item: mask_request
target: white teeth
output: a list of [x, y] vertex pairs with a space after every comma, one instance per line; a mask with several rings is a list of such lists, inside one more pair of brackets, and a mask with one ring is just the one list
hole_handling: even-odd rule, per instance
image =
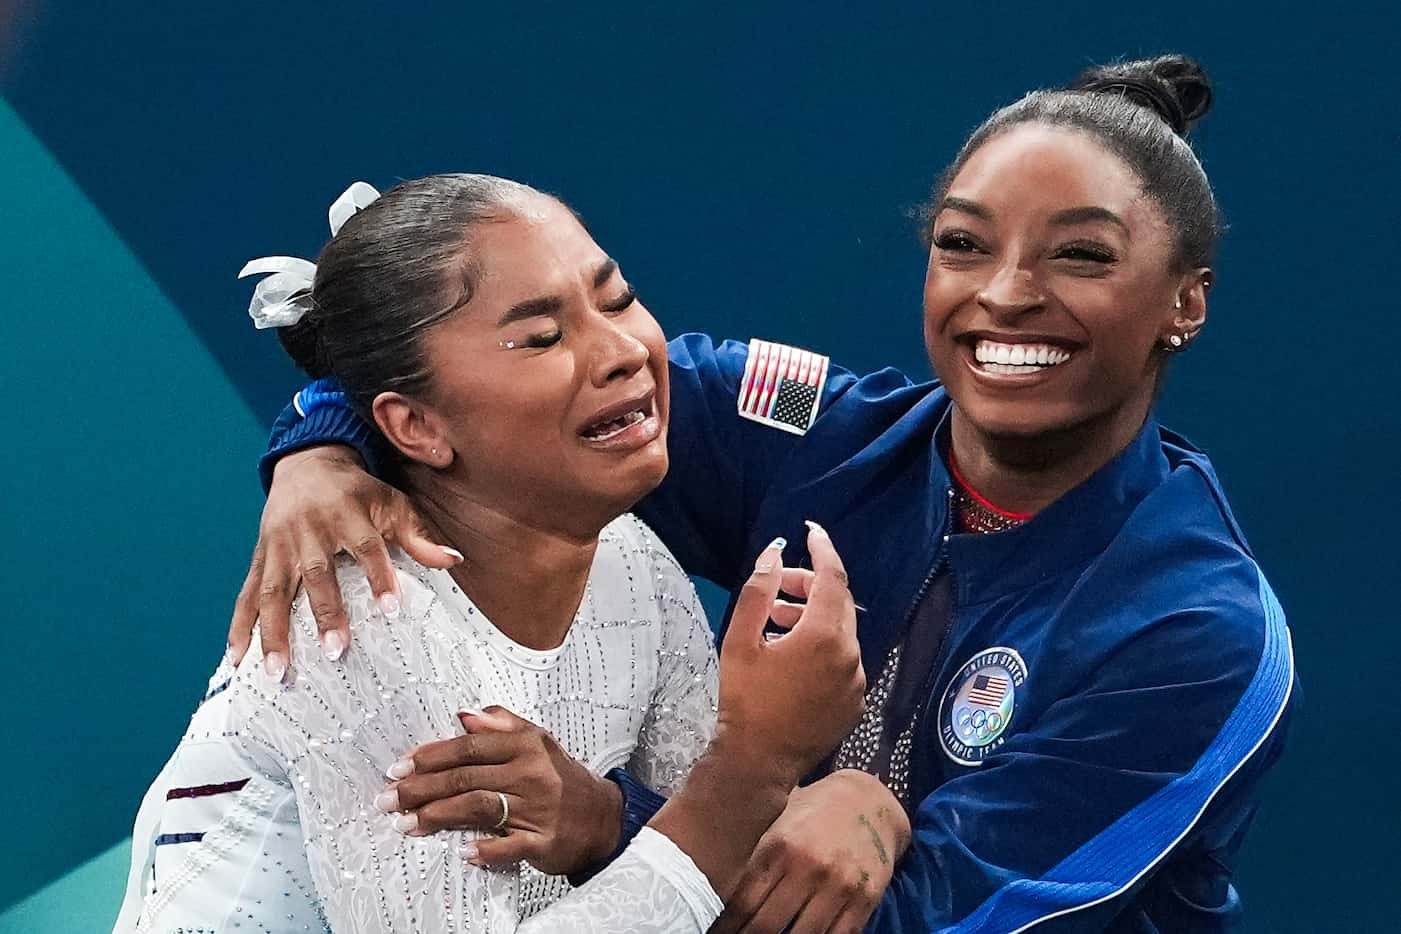
[[1011, 344], [979, 339], [974, 349], [975, 358], [988, 372], [1009, 373], [1029, 373], [1065, 362], [1072, 353], [1047, 344]]
[[1044, 367], [1036, 365], [1016, 365], [992, 363], [987, 363], [983, 368], [989, 372], [1012, 375], [1033, 373], [1041, 371]]

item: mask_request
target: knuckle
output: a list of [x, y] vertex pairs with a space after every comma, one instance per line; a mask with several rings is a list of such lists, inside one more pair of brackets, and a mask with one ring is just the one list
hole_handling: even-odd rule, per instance
[[280, 578], [264, 578], [259, 587], [259, 595], [261, 600], [270, 602], [285, 599], [289, 596], [291, 588], [289, 582]]
[[372, 534], [366, 534], [357, 538], [351, 547], [352, 553], [358, 557], [362, 558], [375, 553], [383, 544], [383, 540], [380, 536]]
[[473, 790], [472, 777], [468, 769], [464, 768], [455, 768], [448, 773], [450, 787], [455, 794], [466, 794]]
[[345, 620], [344, 612], [336, 605], [326, 601], [312, 601], [311, 608], [314, 618], [325, 624], [337, 627]]
[[300, 568], [303, 578], [310, 583], [323, 581], [330, 573], [331, 569], [329, 560], [324, 556], [319, 556], [300, 563]]
[[797, 855], [797, 849], [787, 837], [777, 836], [771, 840], [765, 852], [765, 868], [775, 867], [792, 861]]

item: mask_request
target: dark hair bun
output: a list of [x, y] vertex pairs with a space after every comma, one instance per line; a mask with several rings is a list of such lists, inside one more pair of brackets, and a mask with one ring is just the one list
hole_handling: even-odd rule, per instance
[[[312, 379], [322, 379], [331, 374], [322, 348], [314, 313], [308, 312], [295, 324], [278, 328], [277, 336], [284, 349], [296, 365]], [[310, 301], [310, 295], [304, 295], [303, 301]]]
[[1209, 110], [1212, 102], [1212, 85], [1200, 64], [1188, 57], [1175, 54], [1090, 68], [1080, 74], [1066, 89], [1120, 94], [1130, 100], [1157, 113], [1178, 135], [1182, 135]]

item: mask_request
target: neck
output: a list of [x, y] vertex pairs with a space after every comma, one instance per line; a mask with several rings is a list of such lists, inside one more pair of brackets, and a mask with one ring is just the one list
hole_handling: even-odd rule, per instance
[[449, 573], [492, 624], [517, 643], [539, 650], [555, 648], [563, 642], [582, 600], [597, 547], [599, 528], [589, 533], [571, 533], [517, 517], [491, 503], [484, 502], [444, 477], [415, 478], [414, 501], [450, 544], [462, 553], [465, 560]]
[[1147, 418], [1148, 406], [1134, 407], [1132, 412], [1113, 413], [1105, 419], [1038, 436], [1013, 438], [988, 436], [971, 423], [955, 405], [952, 412], [951, 443], [958, 467], [966, 483], [1002, 511], [1034, 515], [1082, 483], [1121, 452], [1131, 442]]

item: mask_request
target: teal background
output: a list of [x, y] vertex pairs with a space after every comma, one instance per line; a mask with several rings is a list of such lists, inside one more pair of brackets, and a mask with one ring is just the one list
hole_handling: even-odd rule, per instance
[[448, 4], [422, 9], [356, 0], [338, 3], [108, 5], [13, 0], [0, 4], [0, 375], [11, 447], [0, 477], [0, 588], [9, 611], [0, 660], [0, 745], [11, 757], [0, 876], [0, 931], [100, 931], [113, 920], [126, 866], [125, 842], [140, 795], [174, 744], [222, 647], [227, 616], [253, 541], [261, 499], [253, 468], [267, 425], [300, 382], [271, 339], [248, 326], [246, 286], [232, 277], [246, 258], [273, 253], [313, 256], [325, 236], [325, 205], [356, 177], [379, 185], [443, 169], [498, 172], [565, 194], [624, 265], [666, 327], [806, 343], [859, 370], [889, 363], [925, 374], [918, 322], [923, 256], [907, 213], [981, 116], [1031, 87], [1063, 81], [1088, 62], [1178, 49], [1200, 57], [1218, 82], [1218, 103], [1196, 140], [1229, 218], [1207, 336], [1177, 365], [1161, 407], [1165, 420], [1208, 448], [1291, 619], [1306, 698], [1286, 758], [1273, 776], [1239, 869], [1254, 931], [1394, 930], [1390, 893], [1401, 711], [1393, 673], [1400, 652], [1392, 523], [1400, 424], [1391, 369], [1401, 352], [1396, 268], [1398, 188], [1394, 12], [1336, 4], [1304, 13], [1271, 4], [1214, 9], [1053, 7], [1036, 13], [1015, 5], [810, 3], [731, 10], [708, 4]]

